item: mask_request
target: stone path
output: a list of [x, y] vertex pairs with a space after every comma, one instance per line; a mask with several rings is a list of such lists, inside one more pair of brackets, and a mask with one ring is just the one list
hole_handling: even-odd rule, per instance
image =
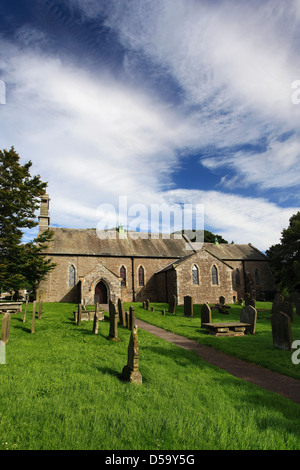
[[300, 381], [287, 376], [282, 375], [264, 368], [244, 361], [216, 350], [208, 346], [202, 345], [197, 342], [155, 326], [142, 321], [136, 318], [135, 322], [137, 326], [157, 336], [182, 348], [196, 352], [199, 356], [207, 362], [227, 371], [231, 374], [239, 378], [257, 385], [265, 389], [279, 394], [299, 404], [300, 404]]

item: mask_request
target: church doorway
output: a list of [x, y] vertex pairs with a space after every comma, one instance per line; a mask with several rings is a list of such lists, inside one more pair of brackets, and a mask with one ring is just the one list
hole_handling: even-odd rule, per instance
[[107, 304], [108, 302], [108, 295], [107, 288], [106, 284], [102, 281], [101, 281], [96, 285], [95, 290], [95, 303], [97, 302], [100, 304]]

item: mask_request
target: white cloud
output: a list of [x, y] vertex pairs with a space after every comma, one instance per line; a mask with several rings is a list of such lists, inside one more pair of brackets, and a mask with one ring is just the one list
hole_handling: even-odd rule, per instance
[[[263, 250], [279, 240], [281, 231], [297, 208], [283, 209], [264, 199], [225, 194], [217, 191], [186, 191], [172, 189], [172, 171], [181, 164], [176, 150], [197, 151], [200, 147], [225, 148], [256, 142], [265, 134], [271, 136], [266, 152], [249, 154], [241, 151], [204, 160], [202, 164], [213, 170], [225, 167], [222, 183], [234, 187], [239, 179], [245, 184], [258, 184], [266, 188], [296, 186], [300, 175], [298, 127], [300, 108], [291, 103], [291, 83], [297, 79], [297, 28], [300, 15], [293, 17], [293, 3], [290, 10], [283, 8], [283, 2], [249, 3], [243, 2], [243, 8], [235, 2], [201, 2], [181, 0], [114, 2], [73, 2], [90, 17], [106, 12], [106, 25], [114, 29], [130, 52], [126, 60], [126, 69], [132, 72], [138, 63], [137, 52], [150, 58], [160, 70], [167, 70], [182, 89], [181, 101], [178, 106], [159, 101], [143, 84], [126, 85], [103, 71], [94, 73], [35, 50], [19, 49], [1, 40], [0, 68], [7, 86], [7, 104], [0, 107], [0, 135], [2, 148], [14, 145], [24, 161], [32, 159], [35, 171], [48, 181], [51, 200], [51, 219], [54, 224], [80, 228], [96, 226], [99, 204], [107, 202], [117, 205], [119, 196], [127, 195], [129, 205], [138, 201], [147, 204], [179, 201], [205, 204], [205, 225], [236, 243], [252, 243]], [[24, 28], [17, 34], [28, 46], [37, 39], [38, 31]], [[294, 135], [283, 141], [276, 140], [276, 134], [295, 130]]]

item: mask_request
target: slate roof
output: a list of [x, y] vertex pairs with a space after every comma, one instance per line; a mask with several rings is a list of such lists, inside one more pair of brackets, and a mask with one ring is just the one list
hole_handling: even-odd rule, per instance
[[96, 229], [75, 229], [53, 228], [54, 233], [54, 240], [50, 243], [46, 252], [50, 254], [92, 255], [122, 257], [130, 256], [143, 257], [168, 258], [181, 258], [187, 255], [185, 238], [177, 239], [172, 235], [168, 235], [170, 238], [163, 239], [160, 234], [160, 239], [155, 239], [151, 238], [151, 234], [139, 234], [138, 239], [132, 239], [128, 232], [126, 239], [121, 239], [118, 232], [105, 232], [105, 239], [100, 239], [97, 235]]
[[[129, 232], [126, 238], [122, 238], [118, 232], [101, 232], [106, 235], [104, 239], [100, 239], [97, 235], [96, 229], [80, 229], [52, 228], [55, 234], [53, 239], [45, 253], [52, 254], [89, 255], [123, 257], [143, 257], [184, 259], [192, 255], [195, 251], [186, 249], [188, 240], [183, 237], [179, 239], [172, 234], [163, 239], [161, 233], [157, 239], [150, 234], [143, 234], [139, 233], [137, 239], [132, 239]], [[250, 244], [223, 244], [205, 243], [204, 247], [209, 253], [223, 261], [243, 260], [260, 261], [266, 261], [267, 257], [257, 249]]]

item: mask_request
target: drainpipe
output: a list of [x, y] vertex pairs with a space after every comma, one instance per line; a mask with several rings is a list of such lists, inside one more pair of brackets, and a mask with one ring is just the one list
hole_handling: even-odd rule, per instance
[[131, 301], [135, 302], [135, 284], [134, 267], [134, 259], [135, 258], [131, 257], [132, 273], [132, 298], [133, 300]]

